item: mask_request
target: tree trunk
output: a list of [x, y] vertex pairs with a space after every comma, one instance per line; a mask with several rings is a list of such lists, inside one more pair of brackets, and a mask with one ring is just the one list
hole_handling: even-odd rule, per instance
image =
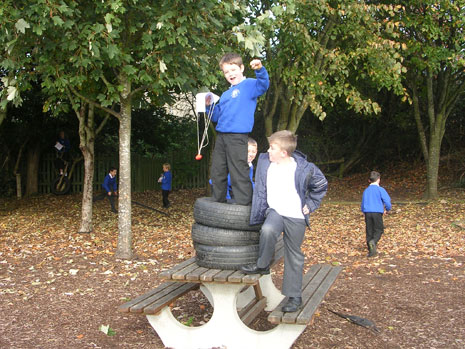
[[118, 231], [119, 229], [117, 248], [115, 256], [121, 259], [130, 259], [132, 256], [132, 242], [131, 219], [131, 154], [130, 150], [131, 128], [131, 99], [130, 94], [131, 84], [125, 76], [120, 78], [121, 83], [125, 86], [121, 96], [120, 124], [119, 129], [119, 192], [118, 215]]
[[80, 149], [84, 158], [84, 171], [83, 190], [81, 216], [81, 224], [79, 230], [80, 233], [89, 233], [93, 231], [93, 225], [92, 218], [93, 208], [92, 204], [93, 192], [94, 164], [95, 153], [94, 148], [95, 141], [94, 118], [94, 106], [90, 105], [87, 112], [87, 119], [85, 108], [81, 109], [81, 113], [79, 116], [79, 125]]
[[26, 195], [32, 195], [38, 193], [38, 174], [39, 170], [40, 150], [40, 146], [36, 144], [37, 145], [32, 145], [28, 148], [27, 155], [27, 170], [26, 191]]

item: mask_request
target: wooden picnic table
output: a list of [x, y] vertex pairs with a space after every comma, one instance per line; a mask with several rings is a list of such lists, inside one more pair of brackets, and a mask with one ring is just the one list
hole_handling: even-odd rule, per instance
[[[234, 348], [290, 348], [294, 342], [311, 321], [314, 313], [342, 269], [327, 265], [313, 265], [304, 277], [302, 293], [303, 307], [295, 313], [283, 313], [280, 309], [285, 301], [284, 297], [274, 284], [271, 275], [246, 275], [240, 271], [205, 268], [197, 265], [194, 257], [160, 273], [159, 277], [166, 281], [155, 289], [120, 306], [119, 311], [144, 314], [163, 342], [166, 347], [181, 349], [192, 349], [217, 347]], [[186, 293], [199, 288], [205, 295], [213, 307], [212, 318], [205, 324], [198, 327], [188, 327], [178, 322], [171, 312], [169, 304]], [[255, 331], [247, 326], [264, 310], [271, 312], [267, 319], [277, 326], [267, 332]], [[282, 260], [283, 246], [278, 244], [272, 266]]]

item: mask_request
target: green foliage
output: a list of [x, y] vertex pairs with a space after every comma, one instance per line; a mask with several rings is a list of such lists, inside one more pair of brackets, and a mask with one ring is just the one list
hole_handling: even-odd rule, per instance
[[[307, 108], [322, 121], [326, 116], [326, 108], [334, 104], [336, 100], [343, 98], [348, 107], [360, 114], [379, 113], [380, 107], [376, 101], [366, 96], [360, 88], [360, 81], [372, 81], [378, 90], [385, 88], [393, 89], [398, 93], [403, 93], [400, 76], [402, 71], [401, 58], [396, 52], [393, 42], [381, 39], [382, 24], [376, 20], [375, 14], [380, 6], [359, 1], [331, 1], [321, 0], [315, 1], [289, 0], [287, 1], [269, 1], [264, 12], [261, 0], [254, 2], [255, 23], [265, 34], [268, 43], [265, 48], [266, 64], [271, 73], [274, 84], [267, 95], [265, 114], [276, 114], [279, 119], [276, 128], [284, 128], [296, 130], [303, 114]], [[278, 109], [273, 113], [272, 104], [278, 102]]]

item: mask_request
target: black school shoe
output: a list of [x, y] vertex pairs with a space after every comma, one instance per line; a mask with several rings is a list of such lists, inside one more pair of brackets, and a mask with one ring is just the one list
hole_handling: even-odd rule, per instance
[[240, 270], [246, 274], [259, 274], [263, 275], [270, 274], [270, 270], [269, 267], [261, 268], [258, 267], [257, 264], [248, 264], [250, 265], [245, 265], [240, 268]]
[[281, 309], [283, 312], [295, 312], [300, 309], [300, 308], [302, 304], [302, 298], [300, 297], [289, 297], [288, 301], [287, 302]]

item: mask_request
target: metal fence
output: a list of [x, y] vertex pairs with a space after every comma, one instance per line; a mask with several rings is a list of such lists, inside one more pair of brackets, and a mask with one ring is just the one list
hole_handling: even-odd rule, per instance
[[[195, 154], [189, 151], [184, 152], [178, 151], [167, 155], [163, 160], [144, 157], [137, 154], [131, 154], [131, 170], [132, 192], [139, 192], [150, 190], [160, 189], [160, 185], [158, 179], [163, 171], [161, 166], [166, 162], [170, 163], [173, 177], [172, 185], [173, 189], [187, 188], [203, 188], [208, 184], [209, 160], [207, 154], [200, 162], [194, 159]], [[41, 161], [39, 172], [39, 193], [51, 193], [51, 182], [56, 178], [57, 172], [54, 166], [55, 154], [46, 154]], [[103, 180], [111, 166], [118, 168], [119, 159], [117, 155], [113, 156], [96, 156], [94, 164], [94, 190], [100, 190]], [[76, 193], [83, 191], [84, 169], [84, 164], [81, 160], [76, 165], [70, 178], [71, 184], [71, 191]]]

